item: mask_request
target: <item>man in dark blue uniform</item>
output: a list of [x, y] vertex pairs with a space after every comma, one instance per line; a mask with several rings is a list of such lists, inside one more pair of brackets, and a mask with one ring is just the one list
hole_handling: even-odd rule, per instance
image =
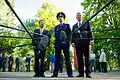
[[[77, 30], [72, 36], [72, 47], [73, 45], [76, 49], [76, 53], [78, 61], [78, 71], [79, 75], [76, 77], [84, 77], [84, 65], [83, 54], [85, 57], [85, 66], [86, 70], [85, 73], [86, 71], [86, 76], [87, 78], [91, 78], [90, 73], [91, 73], [90, 62], [89, 46], [89, 45], [93, 45], [93, 39], [89, 39], [89, 38], [93, 38], [90, 26], [90, 23], [89, 22], [83, 26], [81, 28], [81, 26], [84, 22], [84, 20], [83, 22], [81, 18], [81, 14], [79, 11], [76, 16], [76, 17], [78, 21], [73, 27], [72, 32], [75, 32], [73, 31]], [[76, 29], [78, 29], [79, 27], [79, 30]], [[85, 38], [87, 39], [82, 39]]]
[[[34, 32], [33, 37], [34, 39], [37, 38], [35, 43], [33, 40], [33, 46], [34, 50], [35, 60], [34, 70], [35, 74], [34, 77], [45, 77], [44, 73], [45, 61], [46, 48], [47, 48], [45, 45], [49, 46], [47, 45], [49, 44], [45, 44], [48, 42], [45, 42], [49, 40], [45, 38], [45, 40], [43, 36], [47, 36], [48, 35], [48, 31], [44, 29], [44, 21], [42, 20], [39, 21], [40, 28], [39, 29], [35, 29]], [[39, 60], [40, 59], [42, 60]]]
[[63, 12], [59, 12], [56, 17], [57, 17], [57, 20], [61, 23], [56, 26], [55, 27], [55, 55], [56, 59], [55, 64], [55, 68], [52, 76], [50, 77], [57, 77], [58, 75], [59, 70], [60, 66], [60, 56], [62, 49], [65, 57], [66, 65], [67, 73], [68, 77], [73, 77], [72, 73], [72, 69], [70, 59], [70, 54], [69, 50], [70, 46], [69, 40], [65, 40], [68, 36], [69, 35], [71, 34], [71, 30], [69, 24], [67, 24], [63, 23], [63, 21], [65, 18], [65, 14]]

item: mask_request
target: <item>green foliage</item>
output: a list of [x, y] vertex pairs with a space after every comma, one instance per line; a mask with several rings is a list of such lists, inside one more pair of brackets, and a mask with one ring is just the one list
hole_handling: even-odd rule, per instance
[[[53, 4], [45, 3], [41, 6], [42, 7], [38, 9], [38, 16], [39, 20], [44, 20], [45, 22], [45, 29], [49, 30], [54, 28], [57, 24], [56, 14], [57, 14], [56, 8]], [[36, 25], [39, 27], [39, 25], [37, 21]]]
[[[8, 26], [15, 26], [13, 13], [12, 12], [6, 4], [4, 0], [1, 0], [0, 3], [0, 24], [2, 24]], [[17, 38], [16, 40], [11, 38], [2, 38], [1, 36], [0, 41], [0, 48], [8, 48], [12, 46], [15, 46], [18, 42]], [[2, 36], [16, 36], [14, 32], [14, 30], [8, 29], [1, 27], [0, 26], [0, 30], [2, 31], [0, 34]], [[7, 49], [0, 52], [3, 53], [11, 54], [13, 51], [12, 47], [11, 49]], [[11, 5], [14, 7], [14, 0], [10, 0]]]
[[[20, 47], [15, 49], [15, 54], [21, 56], [21, 57], [25, 57], [27, 53], [28, 54], [32, 54], [33, 50], [31, 46], [32, 45], [26, 45], [28, 46]], [[33, 33], [33, 31], [35, 28], [35, 23], [36, 21], [32, 19], [29, 19], [25, 21], [24, 24], [28, 30], [29, 32]], [[31, 44], [32, 40], [33, 39], [20, 39], [20, 41], [19, 45], [22, 44], [22, 45], [25, 44]], [[24, 32], [18, 31], [18, 34], [16, 35], [23, 37], [29, 37], [28, 33]], [[23, 28], [20, 23], [18, 26], [19, 29], [23, 29]], [[32, 34], [31, 33], [31, 35], [32, 35]]]
[[[120, 10], [120, 5], [119, 7], [120, 2], [119, 2], [116, 0], [113, 2], [102, 11], [93, 19], [89, 22], [91, 22], [92, 30], [102, 30], [102, 32], [94, 32], [94, 37], [97, 38], [106, 38], [111, 37], [109, 38], [115, 37], [119, 37], [120, 35], [120, 31], [118, 30], [103, 31], [103, 30], [116, 28], [120, 28], [120, 14], [119, 16]], [[106, 40], [95, 40], [95, 44], [92, 48], [96, 54], [98, 49], [99, 51], [101, 48], [105, 49], [105, 50], [107, 57], [107, 62], [110, 63], [112, 64], [109, 65], [112, 65], [115, 69], [119, 66], [120, 68], [120, 42], [119, 40], [115, 40], [110, 39]], [[86, 20], [87, 20], [97, 11], [109, 1], [107, 0], [83, 0], [85, 1], [81, 4], [84, 6], [84, 15], [83, 19]], [[118, 63], [118, 65], [116, 65], [114, 64]], [[111, 63], [111, 59], [113, 62]]]
[[[9, 25], [10, 26], [16, 23], [14, 23], [13, 13], [12, 12], [7, 5], [4, 0], [1, 0], [0, 3], [0, 24], [4, 24], [8, 26]], [[10, 0], [11, 5], [14, 7], [14, 0]]]
[[[34, 60], [33, 54], [34, 56], [33, 51], [32, 45], [25, 45], [27, 46], [19, 47], [15, 48], [14, 51], [15, 57], [19, 56], [20, 58], [21, 56], [21, 64], [24, 64], [23, 59], [23, 57], [27, 57], [27, 54], [30, 54], [31, 60], [31, 69], [33, 69], [33, 64], [34, 66], [33, 62], [34, 64], [33, 60], [34, 62], [33, 58]], [[36, 20], [30, 19], [26, 19], [28, 20], [24, 21], [24, 24], [28, 30], [31, 34], [31, 36], [35, 28], [35, 24]], [[19, 39], [19, 41], [18, 45], [31, 44], [32, 43], [32, 39]], [[19, 31], [17, 32], [17, 36], [26, 37], [30, 37], [27, 32], [23, 32]], [[24, 31], [23, 27], [23, 25], [22, 27], [20, 23], [17, 27], [20, 29], [23, 29]]]

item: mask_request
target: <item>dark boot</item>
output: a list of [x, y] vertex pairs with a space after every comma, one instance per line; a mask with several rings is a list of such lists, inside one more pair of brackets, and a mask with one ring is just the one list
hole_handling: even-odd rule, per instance
[[50, 77], [57, 77], [58, 76], [58, 72], [54, 72], [52, 76]]
[[87, 79], [88, 78], [92, 78], [90, 74], [86, 74]]

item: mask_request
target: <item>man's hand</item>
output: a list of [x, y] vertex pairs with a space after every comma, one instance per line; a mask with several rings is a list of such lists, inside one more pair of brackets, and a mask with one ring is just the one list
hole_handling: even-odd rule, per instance
[[72, 43], [72, 47], [75, 47], [75, 45], [76, 44]]
[[91, 47], [93, 44], [94, 46], [94, 41], [93, 40], [91, 41], [90, 42]]
[[46, 46], [46, 50], [49, 50], [51, 48], [47, 47]]

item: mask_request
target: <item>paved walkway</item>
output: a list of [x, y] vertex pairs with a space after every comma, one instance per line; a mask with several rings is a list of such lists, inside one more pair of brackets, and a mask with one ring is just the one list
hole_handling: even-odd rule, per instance
[[120, 80], [120, 72], [115, 72], [101, 73], [94, 73], [90, 74], [92, 75], [92, 78], [87, 78], [83, 77], [81, 78], [75, 77], [78, 73], [74, 72], [73, 76], [74, 75], [75, 76], [72, 78], [67, 77], [66, 73], [59, 73], [59, 76], [56, 78], [52, 78], [49, 76], [53, 75], [49, 72], [45, 72], [45, 76], [47, 77], [43, 78], [40, 77], [36, 78], [33, 77], [34, 73], [32, 72], [0, 72], [0, 80]]

